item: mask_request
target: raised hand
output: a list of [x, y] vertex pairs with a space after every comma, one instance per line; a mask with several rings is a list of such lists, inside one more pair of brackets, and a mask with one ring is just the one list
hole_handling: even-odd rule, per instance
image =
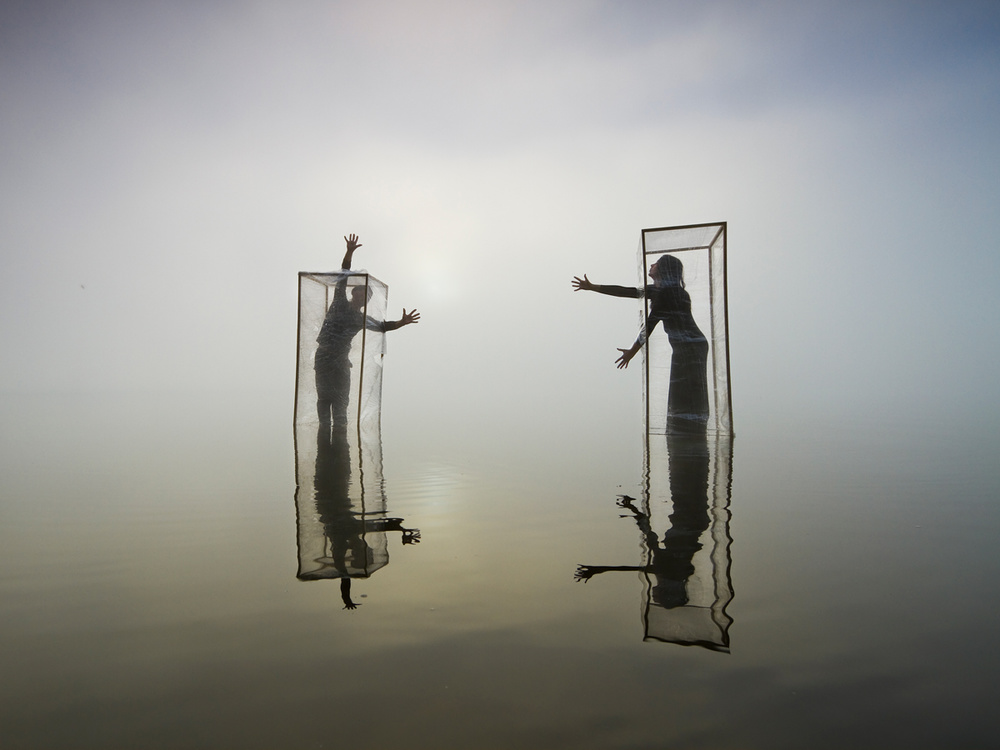
[[351, 270], [353, 254], [361, 245], [358, 241], [358, 237], [356, 234], [352, 234], [344, 237], [347, 247], [342, 263], [342, 270]]
[[583, 278], [578, 277], [574, 277], [571, 283], [572, 283], [575, 292], [580, 290], [591, 291], [595, 289], [596, 285], [590, 282], [586, 274], [584, 274]]
[[403, 307], [403, 314], [400, 322], [400, 326], [406, 325], [419, 322], [420, 316], [419, 312], [414, 308], [409, 314]]

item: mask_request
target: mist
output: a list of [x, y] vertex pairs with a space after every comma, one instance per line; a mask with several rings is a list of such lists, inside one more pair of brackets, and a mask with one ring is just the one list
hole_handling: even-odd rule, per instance
[[730, 323], [735, 424], [792, 416], [902, 415], [996, 411], [997, 257], [991, 217], [998, 198], [998, 17], [993, 4], [675, 3], [369, 3], [223, 3], [150, 7], [111, 2], [5, 4], [0, 23], [2, 293], [0, 388], [8, 392], [201, 390], [289, 393], [294, 386], [297, 272], [337, 269], [346, 233], [358, 233], [363, 244], [355, 263], [389, 284], [389, 314], [417, 307], [422, 323], [389, 337], [385, 382], [385, 412], [464, 423], [531, 422], [540, 405], [583, 430], [640, 410], [640, 372], [615, 370], [616, 347], [629, 345], [639, 324], [635, 305], [571, 292], [574, 274], [605, 283], [637, 283], [636, 250], [642, 228], [715, 221], [729, 224]]

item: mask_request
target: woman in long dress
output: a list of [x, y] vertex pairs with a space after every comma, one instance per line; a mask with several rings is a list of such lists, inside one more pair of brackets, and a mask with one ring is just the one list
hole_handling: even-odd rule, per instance
[[707, 365], [709, 346], [706, 338], [697, 325], [691, 311], [691, 297], [684, 287], [683, 265], [677, 257], [668, 254], [660, 257], [651, 267], [649, 273], [653, 283], [643, 288], [593, 284], [586, 276], [574, 278], [572, 282], [575, 290], [595, 291], [606, 295], [636, 299], [645, 294], [650, 300], [649, 311], [644, 328], [630, 348], [617, 350], [621, 353], [616, 362], [619, 369], [627, 367], [632, 358], [638, 353], [658, 324], [662, 323], [672, 349], [668, 399], [667, 431], [671, 433], [704, 432], [707, 426], [709, 411]]

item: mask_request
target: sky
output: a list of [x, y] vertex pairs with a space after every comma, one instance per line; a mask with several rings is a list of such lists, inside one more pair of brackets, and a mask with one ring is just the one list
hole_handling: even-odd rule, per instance
[[616, 347], [629, 346], [638, 327], [635, 303], [571, 290], [571, 277], [587, 273], [597, 283], [635, 284], [641, 229], [726, 220], [734, 422], [839, 415], [997, 415], [999, 266], [995, 220], [1000, 198], [1000, 9], [996, 2], [333, 2], [132, 2], [5, 0], [0, 18], [0, 393], [217, 391], [289, 398], [294, 388], [297, 272], [339, 268], [346, 233], [358, 233], [363, 244], [354, 262], [388, 283], [391, 314], [417, 307], [422, 322], [389, 335], [383, 407], [422, 420], [446, 415], [480, 425], [548, 419], [591, 425], [640, 409], [640, 372], [615, 370]]

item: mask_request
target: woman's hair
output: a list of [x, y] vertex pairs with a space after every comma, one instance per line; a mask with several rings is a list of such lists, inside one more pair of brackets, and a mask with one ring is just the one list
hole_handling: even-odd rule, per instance
[[654, 265], [657, 268], [659, 279], [664, 285], [675, 285], [684, 288], [683, 271], [683, 265], [679, 259], [672, 255], [666, 254], [658, 259]]

